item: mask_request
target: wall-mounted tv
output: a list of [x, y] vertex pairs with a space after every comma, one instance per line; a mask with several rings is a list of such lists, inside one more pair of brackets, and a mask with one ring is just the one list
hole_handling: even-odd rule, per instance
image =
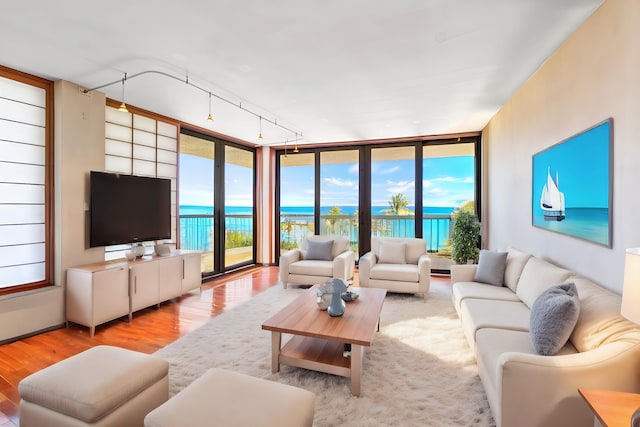
[[171, 239], [171, 181], [167, 179], [91, 171], [90, 180], [90, 247], [94, 247], [166, 239]]

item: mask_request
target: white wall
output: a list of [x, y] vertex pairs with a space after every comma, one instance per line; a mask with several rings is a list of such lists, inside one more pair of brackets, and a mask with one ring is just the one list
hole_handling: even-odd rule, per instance
[[[637, 184], [640, 180], [640, 47], [640, 24], [640, 2], [636, 0], [608, 0], [559, 48], [501, 109], [483, 131], [484, 171], [484, 193], [485, 243], [489, 248], [502, 249], [510, 245], [551, 260], [620, 293], [622, 286], [625, 248], [640, 246], [640, 190]], [[531, 226], [531, 173], [532, 155], [608, 118], [613, 117], [613, 245], [611, 249]]]

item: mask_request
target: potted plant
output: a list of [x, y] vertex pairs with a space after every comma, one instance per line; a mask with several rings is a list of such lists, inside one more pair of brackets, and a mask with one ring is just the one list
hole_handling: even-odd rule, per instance
[[477, 262], [479, 255], [479, 250], [478, 246], [480, 234], [480, 224], [476, 216], [472, 211], [465, 209], [459, 209], [453, 216], [454, 220], [451, 238], [452, 258], [456, 264], [466, 264], [470, 261], [473, 263]]

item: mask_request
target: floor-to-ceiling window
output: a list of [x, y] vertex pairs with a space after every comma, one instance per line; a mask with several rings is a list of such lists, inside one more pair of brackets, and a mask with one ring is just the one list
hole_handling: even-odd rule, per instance
[[437, 270], [447, 270], [450, 264], [451, 250], [449, 238], [452, 222], [452, 214], [458, 209], [468, 209], [475, 212], [476, 178], [476, 144], [472, 142], [457, 142], [455, 143], [424, 145], [422, 152], [422, 163], [423, 237], [427, 242], [428, 248], [431, 253], [432, 269]]
[[279, 207], [278, 224], [280, 232], [279, 247], [280, 251], [284, 252], [298, 247], [303, 238], [310, 233], [314, 234], [315, 224], [314, 218], [315, 206], [315, 157], [314, 153], [283, 154], [278, 156], [279, 172], [279, 179], [278, 203]]
[[180, 248], [185, 249], [202, 251], [202, 270], [205, 277], [217, 274], [239, 266], [253, 263], [255, 259], [255, 151], [249, 148], [242, 147], [214, 137], [183, 129], [180, 136], [179, 185]]
[[357, 150], [340, 150], [336, 151], [320, 151], [320, 234], [340, 235], [348, 237], [352, 248], [357, 255], [358, 252], [358, 236], [359, 212], [358, 208], [359, 200], [359, 154]]
[[[326, 147], [302, 150], [298, 153], [277, 151], [276, 196], [277, 215], [280, 232], [279, 253], [297, 247], [305, 234], [317, 230], [317, 234], [336, 234], [348, 236], [356, 253], [361, 255], [369, 250], [371, 236], [410, 237], [421, 237], [425, 239], [428, 251], [435, 257], [450, 261], [449, 237], [452, 223], [452, 213], [459, 208], [474, 209], [478, 191], [478, 136], [432, 141], [414, 141], [400, 144], [378, 145], [362, 145], [355, 147], [334, 148]], [[447, 270], [451, 262], [437, 262], [436, 270]]]
[[415, 177], [415, 149], [413, 145], [405, 146], [381, 148], [372, 148], [371, 153], [371, 236], [400, 237], [415, 237], [415, 196], [416, 192]]

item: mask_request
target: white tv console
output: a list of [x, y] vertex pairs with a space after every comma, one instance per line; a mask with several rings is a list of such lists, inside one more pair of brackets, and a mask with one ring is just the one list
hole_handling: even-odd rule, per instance
[[66, 321], [89, 327], [91, 336], [94, 335], [96, 326], [118, 318], [127, 315], [130, 322], [134, 312], [142, 309], [182, 295], [201, 286], [201, 253], [197, 251], [176, 251], [167, 256], [144, 256], [131, 261], [121, 260], [101, 262], [74, 267], [67, 270], [66, 292]]

